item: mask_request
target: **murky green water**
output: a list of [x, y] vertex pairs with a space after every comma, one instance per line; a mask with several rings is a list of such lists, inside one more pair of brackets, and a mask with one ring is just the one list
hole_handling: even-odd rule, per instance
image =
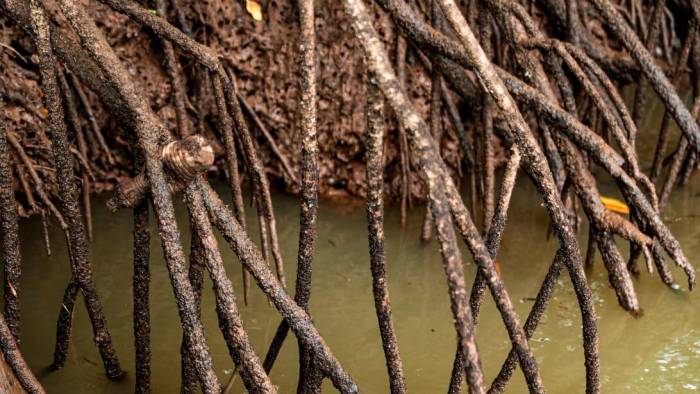
[[[92, 255], [98, 288], [120, 360], [127, 373], [124, 381], [112, 382], [105, 377], [98, 352], [92, 343], [90, 326], [82, 303], [77, 309], [68, 365], [60, 371], [50, 371], [57, 315], [69, 273], [64, 243], [56, 227], [52, 232], [54, 255], [46, 257], [40, 234], [40, 222], [33, 220], [22, 222], [24, 273], [22, 300], [23, 314], [22, 348], [28, 362], [50, 393], [125, 393], [133, 391], [133, 348], [131, 310], [131, 212], [110, 213], [98, 202], [94, 212], [96, 229]], [[694, 391], [700, 387], [700, 297], [685, 291], [674, 292], [663, 285], [657, 277], [643, 273], [636, 286], [645, 314], [640, 320], [632, 318], [618, 307], [599, 259], [591, 278], [600, 320], [600, 343], [603, 391], [645, 393]], [[320, 209], [317, 248], [311, 309], [321, 333], [366, 394], [389, 391], [372, 300], [364, 206], [349, 207], [323, 203]], [[422, 208], [412, 210], [407, 230], [399, 229], [397, 209], [387, 211], [386, 235], [390, 285], [396, 327], [410, 392], [419, 393], [445, 392], [456, 345], [444, 275], [435, 244], [422, 245], [418, 240]], [[521, 316], [525, 316], [549, 265], [556, 243], [545, 241], [547, 218], [527, 178], [521, 178], [513, 200], [509, 224], [499, 256], [506, 285]], [[567, 276], [558, 283], [554, 298], [532, 343], [547, 389], [554, 393], [583, 391], [584, 374], [579, 313]], [[179, 353], [181, 330], [158, 240], [152, 243], [152, 312], [153, 389], [160, 394], [179, 391]], [[690, 258], [700, 256], [700, 186], [690, 187], [675, 194], [666, 218]], [[510, 346], [493, 301], [486, 302], [478, 329], [478, 340], [486, 375], [493, 378]], [[265, 352], [280, 319], [259, 290], [253, 288], [251, 306], [242, 309], [245, 326], [258, 353]], [[294, 277], [298, 224], [298, 199], [277, 194], [274, 200], [288, 277]], [[202, 308], [210, 346], [220, 380], [227, 382], [233, 368], [217, 325], [212, 294], [207, 290]], [[281, 387], [281, 392], [294, 392], [296, 385], [296, 345], [288, 341], [272, 373], [272, 381]], [[228, 271], [240, 291], [240, 266], [231, 252], [221, 243]], [[510, 392], [526, 392], [523, 377], [518, 371], [509, 387]], [[468, 258], [466, 272], [473, 279], [475, 268]], [[181, 204], [178, 211], [185, 232], [185, 213]], [[244, 392], [239, 382], [233, 392]]]

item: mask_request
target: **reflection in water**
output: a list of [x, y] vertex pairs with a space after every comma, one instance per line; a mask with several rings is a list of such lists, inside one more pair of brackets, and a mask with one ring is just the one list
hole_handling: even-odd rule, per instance
[[[92, 251], [97, 283], [117, 351], [128, 376], [120, 383], [106, 380], [97, 350], [91, 342], [91, 330], [82, 304], [77, 308], [69, 359], [65, 369], [55, 372], [46, 370], [52, 359], [56, 319], [69, 273], [65, 247], [57, 227], [52, 233], [54, 255], [46, 257], [40, 235], [40, 223], [34, 219], [23, 223], [24, 284], [22, 298], [23, 316], [22, 347], [28, 362], [51, 393], [127, 393], [133, 391], [133, 343], [131, 324], [131, 214], [127, 211], [111, 214], [98, 202], [94, 214], [96, 230]], [[657, 277], [643, 273], [636, 285], [645, 316], [638, 320], [619, 309], [599, 259], [590, 277], [600, 321], [600, 343], [603, 391], [644, 393], [693, 391], [700, 387], [700, 302], [697, 296], [666, 288]], [[320, 212], [311, 311], [322, 335], [366, 393], [388, 392], [388, 384], [372, 300], [364, 207], [340, 207], [323, 203]], [[406, 231], [399, 229], [397, 209], [388, 211], [386, 231], [390, 286], [396, 328], [410, 392], [421, 393], [444, 392], [447, 387], [456, 344], [445, 279], [435, 243], [423, 245], [418, 241], [423, 209], [413, 209]], [[555, 241], [545, 241], [547, 217], [526, 177], [517, 185], [509, 223], [499, 255], [503, 276], [518, 313], [526, 316], [554, 253]], [[551, 392], [583, 392], [584, 372], [579, 311], [568, 277], [562, 275], [550, 305], [531, 343], [541, 367], [545, 386]], [[179, 353], [181, 334], [177, 313], [157, 237], [152, 244], [152, 299], [153, 392], [166, 393], [179, 391]], [[666, 219], [691, 259], [700, 255], [699, 188], [690, 186], [674, 195]], [[510, 346], [493, 301], [487, 301], [484, 307], [477, 335], [487, 378], [495, 376]], [[250, 307], [241, 307], [244, 324], [258, 353], [264, 352], [280, 320], [260, 291], [253, 289]], [[298, 233], [298, 205], [296, 197], [274, 196], [282, 250], [288, 268], [287, 277], [293, 279]], [[219, 377], [225, 384], [232, 372], [232, 364], [217, 326], [212, 294], [209, 290], [204, 297], [203, 310], [209, 343]], [[270, 378], [287, 393], [296, 386], [297, 346], [291, 340], [284, 348]], [[240, 295], [240, 268], [231, 251], [222, 247], [228, 270]], [[522, 375], [516, 372], [508, 392], [527, 392]], [[182, 205], [178, 207], [183, 234], [188, 231]], [[474, 278], [474, 264], [467, 258], [467, 277]], [[604, 193], [614, 190], [611, 185], [600, 184]], [[233, 392], [243, 392], [239, 381]], [[673, 270], [680, 282], [682, 272]]]

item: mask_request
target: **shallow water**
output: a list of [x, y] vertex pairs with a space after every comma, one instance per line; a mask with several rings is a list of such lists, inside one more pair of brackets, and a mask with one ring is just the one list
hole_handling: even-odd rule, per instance
[[[78, 304], [67, 367], [59, 371], [49, 371], [55, 337], [55, 322], [69, 274], [65, 246], [57, 226], [52, 226], [53, 256], [46, 256], [37, 219], [21, 223], [24, 270], [22, 298], [22, 346], [26, 359], [50, 393], [133, 393], [133, 347], [131, 311], [131, 214], [128, 210], [112, 214], [97, 200], [94, 216], [96, 230], [91, 249], [97, 284], [114, 341], [126, 378], [116, 383], [106, 379], [82, 302]], [[657, 276], [643, 273], [635, 285], [645, 314], [637, 320], [618, 307], [599, 258], [590, 277], [595, 294], [599, 323], [603, 391], [645, 393], [695, 391], [700, 387], [700, 297], [683, 290], [674, 292], [662, 284]], [[371, 291], [364, 206], [352, 207], [321, 203], [311, 311], [323, 337], [366, 394], [389, 391]], [[446, 392], [456, 345], [445, 278], [435, 242], [424, 245], [418, 241], [423, 208], [411, 209], [407, 230], [400, 229], [396, 208], [387, 211], [386, 230], [388, 270], [395, 323], [410, 393]], [[498, 258], [505, 282], [519, 314], [525, 317], [551, 261], [556, 241], [546, 241], [547, 216], [527, 178], [521, 177], [511, 207], [510, 220]], [[544, 318], [531, 343], [542, 371], [545, 387], [551, 392], [583, 392], [584, 374], [579, 311], [567, 276], [562, 277]], [[158, 393], [177, 392], [180, 384], [179, 355], [181, 332], [172, 293], [157, 237], [152, 243], [152, 310], [153, 390]], [[665, 217], [691, 260], [700, 254], [700, 186], [691, 186], [676, 192]], [[510, 347], [494, 303], [485, 302], [477, 335], [487, 380], [495, 375]], [[258, 289], [252, 288], [250, 306], [241, 308], [246, 329], [257, 352], [263, 353], [274, 334], [280, 317]], [[274, 201], [288, 279], [294, 276], [298, 229], [298, 200], [292, 196], [276, 195]], [[217, 325], [212, 293], [205, 290], [203, 309], [205, 325], [217, 372], [223, 384], [228, 381], [233, 367]], [[282, 392], [294, 392], [296, 384], [297, 345], [288, 340], [270, 377]], [[240, 298], [240, 265], [225, 244], [220, 242], [226, 264]], [[521, 373], [516, 371], [508, 392], [527, 392]], [[183, 233], [187, 232], [184, 207], [177, 205]], [[468, 256], [466, 270], [470, 282], [476, 269]], [[680, 283], [684, 283], [680, 270], [673, 270]], [[244, 392], [239, 379], [233, 392]], [[249, 223], [255, 222], [248, 207]], [[332, 392], [328, 382], [324, 391]]]

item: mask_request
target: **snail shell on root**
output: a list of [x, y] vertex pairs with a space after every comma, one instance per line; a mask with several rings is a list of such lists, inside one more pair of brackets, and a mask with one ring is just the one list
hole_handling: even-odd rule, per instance
[[164, 147], [162, 151], [162, 158], [166, 167], [173, 177], [180, 181], [188, 181], [204, 171], [212, 165], [215, 157], [212, 145], [203, 137], [199, 135], [193, 135], [180, 140], [171, 142]]

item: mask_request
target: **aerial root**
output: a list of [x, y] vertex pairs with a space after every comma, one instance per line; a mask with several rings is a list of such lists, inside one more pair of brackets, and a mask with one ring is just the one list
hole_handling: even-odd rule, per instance
[[[520, 3], [497, 0], [471, 3], [464, 13], [453, 0], [434, 0], [412, 5], [402, 0], [377, 0], [397, 26], [396, 63], [391, 64], [363, 0], [342, 0], [356, 41], [364, 52], [368, 83], [366, 163], [368, 238], [375, 305], [392, 393], [405, 393], [405, 378], [393, 323], [387, 283], [383, 233], [385, 123], [384, 100], [398, 122], [396, 138], [401, 224], [405, 225], [412, 200], [411, 179], [416, 172], [425, 186], [427, 203], [421, 234], [425, 241], [435, 236], [443, 260], [458, 344], [448, 392], [459, 393], [465, 380], [473, 393], [488, 391], [475, 338], [482, 300], [489, 289], [513, 347], [488, 392], [502, 392], [519, 364], [531, 392], [544, 392], [544, 384], [528, 341], [539, 323], [564, 267], [570, 276], [581, 312], [587, 393], [600, 392], [596, 314], [576, 233], [585, 216], [589, 231], [585, 268], [592, 268], [597, 249], [621, 307], [638, 317], [642, 312], [632, 279], [641, 272], [636, 261], [643, 255], [648, 272], [656, 271], [664, 284], [677, 288], [666, 261], [668, 257], [685, 272], [690, 289], [695, 285], [695, 271], [661, 216], [675, 185], [686, 183], [698, 165], [700, 85], [695, 86], [693, 110], [687, 110], [674, 87], [690, 64], [700, 65], [697, 35], [698, 1], [691, 1], [691, 27], [672, 69], [651, 56], [658, 45], [666, 62], [674, 57], [671, 41], [677, 37], [663, 0], [657, 1], [647, 19], [642, 1], [618, 7], [608, 0], [593, 0], [595, 15], [578, 2], [548, 0], [546, 14], [563, 34], [550, 37]], [[40, 213], [45, 227], [50, 213], [65, 233], [73, 275], [67, 286], [57, 325], [55, 367], [63, 366], [68, 356], [73, 311], [79, 292], [84, 295], [95, 338], [109, 377], [122, 375], [94, 284], [86, 243], [92, 236], [90, 192], [102, 168], [97, 162], [114, 166], [116, 159], [105, 140], [82, 84], [96, 92], [112, 115], [136, 135], [131, 145], [139, 175], [121, 183], [108, 205], [111, 209], [134, 208], [134, 332], [136, 339], [136, 392], [145, 393], [150, 390], [149, 251], [149, 203], [153, 210], [182, 324], [182, 392], [221, 393], [203, 331], [201, 304], [205, 272], [213, 281], [219, 325], [236, 371], [249, 393], [277, 392], [268, 375], [290, 330], [298, 338], [300, 373], [298, 392], [317, 392], [326, 377], [343, 393], [358, 392], [356, 383], [333, 354], [314, 325], [309, 310], [318, 203], [319, 178], [314, 3], [310, 0], [299, 1], [299, 19], [301, 172], [297, 174], [274, 137], [236, 85], [235, 64], [224, 65], [217, 51], [198, 42], [178, 0], [171, 1], [180, 29], [168, 23], [168, 1], [156, 0], [156, 13], [130, 0], [101, 1], [153, 31], [163, 50], [165, 72], [171, 83], [177, 128], [169, 131], [137, 90], [128, 72], [80, 3], [70, 0], [56, 2], [79, 40], [50, 25], [38, 0], [26, 6], [0, 1], [0, 6], [29, 27], [37, 50], [48, 117], [34, 110], [34, 114], [50, 133], [37, 130], [37, 138], [52, 146], [61, 210], [53, 204], [42, 166], [17, 132], [0, 130], [0, 202], [5, 260], [5, 324], [0, 316], [0, 348], [29, 392], [41, 392], [16, 357], [19, 328], [20, 260], [17, 237], [17, 214]], [[548, 214], [559, 248], [524, 324], [516, 313], [496, 263], [519, 170], [533, 180]], [[217, 228], [242, 264], [245, 305], [253, 279], [283, 318], [262, 363], [251, 346], [213, 230]], [[258, 142], [267, 144], [285, 180], [298, 184], [301, 195], [299, 246], [294, 298], [288, 292], [269, 182]], [[187, 72], [180, 67], [179, 54], [191, 57], [199, 70], [198, 107], [211, 95], [234, 209], [228, 209], [202, 176], [215, 162], [213, 143], [204, 137], [204, 119], [198, 118], [194, 129], [188, 114]], [[635, 143], [650, 86], [666, 106], [650, 177], [642, 171]], [[406, 93], [408, 57], [416, 58], [431, 80], [428, 125]], [[585, 26], [597, 16], [629, 53], [612, 58], [597, 48]], [[460, 147], [458, 174], [466, 167], [471, 201], [467, 209], [441, 151], [446, 139]], [[172, 206], [172, 194], [183, 191], [193, 234], [188, 268]], [[599, 171], [612, 178], [630, 217], [608, 210], [593, 174]], [[248, 180], [259, 224], [260, 248], [253, 244], [247, 230], [242, 183]], [[461, 237], [479, 268], [469, 294], [457, 236]], [[627, 108], [616, 82], [640, 76], [631, 111]], [[675, 153], [664, 161], [673, 120], [683, 134]], [[626, 263], [615, 241], [618, 236], [633, 245]], [[17, 93], [4, 91], [2, 95], [32, 111], [31, 104]], [[499, 145], [507, 155], [503, 176], [497, 176]], [[12, 187], [13, 170], [25, 199], [16, 202]], [[670, 165], [664, 184], [656, 190], [666, 162]], [[479, 120], [470, 136], [466, 117]], [[69, 144], [67, 121], [73, 133], [76, 147]], [[75, 179], [81, 179], [83, 198], [81, 202]], [[89, 126], [81, 125], [81, 108]], [[258, 141], [251, 126], [261, 133]]]

